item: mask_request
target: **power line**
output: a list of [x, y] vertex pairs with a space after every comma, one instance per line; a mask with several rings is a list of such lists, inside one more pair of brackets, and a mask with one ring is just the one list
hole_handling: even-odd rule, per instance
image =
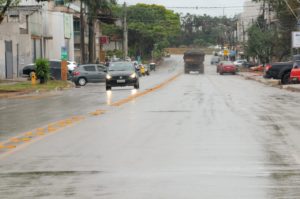
[[189, 6], [185, 6], [169, 7], [168, 6], [165, 8], [172, 9], [221, 9], [236, 8], [243, 8], [258, 7], [256, 6], [252, 5], [254, 6], [191, 6], [187, 7]]

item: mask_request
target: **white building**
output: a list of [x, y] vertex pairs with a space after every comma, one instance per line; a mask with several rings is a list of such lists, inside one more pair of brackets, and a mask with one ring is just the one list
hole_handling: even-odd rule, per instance
[[67, 49], [69, 60], [74, 60], [74, 51], [73, 16], [72, 14], [66, 14], [59, 9], [60, 5], [56, 5], [57, 1], [45, 2], [38, 3], [34, 0], [22, 0], [18, 7], [9, 10], [4, 21], [0, 25], [0, 79], [11, 79], [19, 77], [23, 67], [30, 63], [34, 62], [36, 58], [61, 59], [61, 49], [63, 48]]
[[261, 7], [261, 3], [258, 3], [250, 1], [246, 1], [244, 4], [244, 8], [243, 13], [240, 14], [238, 18], [237, 27], [237, 38], [240, 43], [243, 43], [247, 41], [248, 40], [248, 36], [247, 31], [253, 24], [254, 23], [256, 23], [257, 18], [262, 12]]

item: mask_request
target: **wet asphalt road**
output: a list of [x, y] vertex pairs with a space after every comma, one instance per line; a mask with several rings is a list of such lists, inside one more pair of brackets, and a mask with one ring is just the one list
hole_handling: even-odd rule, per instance
[[[165, 87], [134, 100], [120, 107], [109, 107], [110, 101], [117, 101], [131, 94], [132, 90], [123, 89], [105, 93], [104, 89], [96, 85], [66, 92], [68, 93], [42, 98], [50, 103], [54, 98], [57, 104], [65, 104], [65, 99], [81, 100], [73, 104], [89, 103], [86, 109], [63, 105], [72, 110], [62, 117], [74, 114], [83, 114], [96, 109], [106, 109], [106, 114], [87, 118], [81, 122], [61, 130], [57, 133], [24, 147], [18, 148], [16, 152], [4, 157], [0, 153], [0, 198], [74, 198], [139, 199], [176, 198], [180, 199], [239, 198], [260, 199], [271, 198], [300, 198], [300, 125], [299, 121], [300, 95], [268, 86], [236, 76], [228, 75], [220, 76], [215, 73], [215, 67], [206, 63], [206, 75], [193, 74], [180, 76]], [[181, 57], [172, 56], [163, 69], [152, 76], [145, 78], [142, 90], [155, 85], [182, 70]], [[74, 99], [74, 92], [79, 92], [85, 99]], [[29, 104], [38, 99], [22, 99]], [[18, 107], [17, 103], [7, 101], [7, 106], [14, 103]]]
[[[67, 91], [62, 92], [60, 91], [41, 94], [35, 94], [6, 99], [0, 99], [0, 142], [8, 139], [16, 135], [30, 131], [33, 129], [43, 127], [50, 123], [56, 122], [73, 116], [84, 115], [99, 109], [108, 109], [110, 104], [111, 104], [136, 93], [136, 92], [132, 87], [118, 88], [113, 88], [111, 93], [106, 92], [104, 83], [98, 83], [94, 84], [87, 84], [86, 86], [78, 88], [73, 88]], [[149, 89], [175, 74], [181, 70], [181, 58], [177, 59], [166, 59], [163, 66], [158, 67], [156, 71], [151, 72], [150, 76], [142, 77], [140, 79], [140, 87], [139, 91], [143, 91]]]

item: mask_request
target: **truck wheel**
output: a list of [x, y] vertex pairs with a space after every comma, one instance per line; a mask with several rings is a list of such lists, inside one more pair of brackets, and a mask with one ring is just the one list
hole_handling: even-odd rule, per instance
[[285, 73], [282, 77], [281, 82], [283, 84], [289, 84], [290, 82], [290, 72]]
[[189, 71], [187, 70], [184, 71], [185, 74], [189, 74]]

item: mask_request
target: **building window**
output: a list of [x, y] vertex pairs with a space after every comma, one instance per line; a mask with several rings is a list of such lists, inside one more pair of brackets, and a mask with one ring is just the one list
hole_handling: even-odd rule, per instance
[[74, 32], [80, 32], [80, 20], [75, 20], [74, 18], [73, 26], [74, 28]]
[[64, 5], [64, 0], [55, 0], [55, 4], [56, 6], [63, 5]]

